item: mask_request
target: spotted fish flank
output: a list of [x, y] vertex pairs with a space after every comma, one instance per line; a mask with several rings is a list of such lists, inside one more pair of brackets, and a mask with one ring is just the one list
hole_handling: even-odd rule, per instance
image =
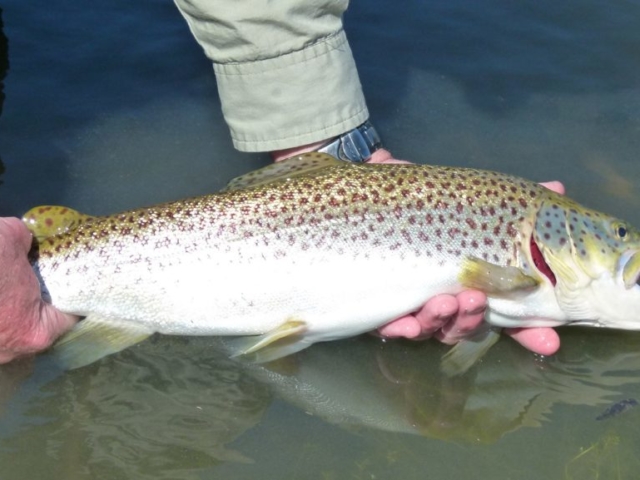
[[[489, 293], [488, 326], [550, 326], [573, 323], [622, 328], [639, 328], [640, 290], [636, 283], [640, 268], [640, 240], [637, 232], [622, 222], [585, 208], [534, 183], [507, 174], [471, 169], [417, 165], [356, 165], [335, 160], [323, 154], [307, 154], [233, 180], [224, 192], [96, 218], [71, 218], [71, 229], [41, 241], [34, 262], [57, 308], [88, 317], [66, 339], [64, 348], [89, 337], [94, 344], [97, 336], [83, 332], [105, 322], [119, 326], [134, 325], [136, 342], [145, 332], [197, 335], [256, 335], [254, 348], [244, 341], [239, 353], [259, 351], [265, 360], [293, 353], [315, 342], [342, 338], [368, 331], [419, 307], [425, 300], [439, 293], [457, 293], [471, 285]], [[493, 329], [484, 329], [480, 338], [454, 349], [446, 361], [454, 372], [464, 371], [495, 338]], [[100, 348], [90, 349], [96, 353], [75, 363], [85, 364], [101, 356]], [[125, 347], [124, 335], [109, 335], [109, 341]], [[37, 221], [29, 226], [37, 232]]]

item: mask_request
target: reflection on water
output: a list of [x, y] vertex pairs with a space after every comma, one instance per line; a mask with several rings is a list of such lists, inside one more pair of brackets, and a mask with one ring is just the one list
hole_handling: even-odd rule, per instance
[[[13, 479], [148, 478], [184, 479], [391, 478], [488, 478], [547, 479], [636, 478], [640, 467], [639, 407], [597, 422], [604, 410], [622, 399], [640, 399], [639, 334], [563, 329], [561, 354], [551, 359], [538, 359], [505, 339], [491, 350], [480, 366], [459, 379], [443, 378], [436, 367], [446, 347], [432, 343], [381, 342], [367, 337], [317, 346], [270, 366], [228, 361], [223, 344], [207, 339], [158, 338], [76, 372], [58, 372], [45, 357], [0, 368], [0, 477]], [[390, 2], [353, 2], [346, 21], [374, 120], [397, 156], [421, 162], [490, 168], [541, 180], [562, 178], [575, 200], [639, 224], [638, 199], [640, 133], [640, 6], [635, 2], [471, 2], [469, 1], [408, 2], [400, 9]], [[3, 1], [4, 28], [11, 45], [11, 74], [4, 79], [5, 98], [0, 126], [0, 155], [6, 168], [0, 193], [0, 215], [19, 215], [35, 204], [64, 203], [96, 215], [214, 190], [230, 178], [268, 161], [265, 157], [234, 153], [220, 114], [211, 69], [175, 8], [163, 0], [92, 2], [92, 9], [75, 9], [62, 0]]]
[[[13, 435], [1, 442], [2, 466], [10, 465], [7, 478], [176, 478], [191, 478], [192, 472], [224, 462], [251, 462], [249, 457], [224, 446], [258, 423], [270, 400], [268, 388], [254, 381], [224, 356], [203, 354], [194, 360], [181, 340], [173, 340], [170, 344], [149, 342], [144, 350], [132, 349], [129, 354], [84, 370], [67, 373], [39, 386], [42, 393], [24, 404], [10, 404], [8, 415], [20, 414], [31, 419], [38, 419], [35, 425], [24, 424], [20, 435]], [[6, 463], [13, 453], [22, 450], [40, 452], [48, 461], [34, 463], [26, 457]], [[2, 392], [17, 378], [7, 372], [2, 378]]]
[[[248, 472], [257, 475], [263, 467], [253, 455], [260, 454], [236, 443], [237, 438], [255, 431], [277, 397], [308, 415], [342, 429], [341, 442], [362, 438], [380, 438], [381, 433], [394, 435], [373, 449], [389, 450], [389, 440], [395, 449], [416, 446], [412, 438], [429, 438], [470, 445], [494, 445], [506, 434], [533, 427], [547, 428], [556, 408], [590, 406], [583, 425], [574, 419], [565, 426], [573, 439], [564, 461], [574, 472], [580, 460], [603, 450], [607, 438], [616, 438], [616, 459], [630, 454], [623, 426], [640, 417], [633, 409], [609, 420], [603, 429], [596, 419], [603, 409], [617, 399], [640, 395], [640, 335], [620, 336], [606, 334], [599, 337], [600, 347], [585, 352], [583, 334], [563, 335], [564, 349], [557, 358], [536, 360], [509, 341], [500, 342], [477, 368], [458, 378], [446, 378], [435, 367], [446, 348], [432, 343], [387, 342], [371, 337], [317, 345], [299, 354], [264, 366], [228, 360], [223, 341], [200, 338], [157, 338], [84, 369], [37, 378], [39, 371], [48, 369], [41, 358], [34, 367], [25, 362], [0, 369], [0, 389], [4, 394], [2, 425], [9, 417], [21, 416], [25, 419], [19, 431], [0, 440], [0, 456], [10, 478], [109, 478], [198, 478], [198, 472], [224, 467], [227, 472]], [[38, 463], [14, 454], [23, 450], [43, 452]], [[302, 455], [288, 446], [286, 455], [274, 444], [266, 449], [279, 456]], [[35, 392], [31, 398], [20, 395], [20, 385]], [[639, 467], [636, 457], [623, 460], [630, 466]], [[571, 450], [584, 449], [583, 456], [571, 455]], [[337, 473], [334, 466], [326, 466], [325, 473]]]

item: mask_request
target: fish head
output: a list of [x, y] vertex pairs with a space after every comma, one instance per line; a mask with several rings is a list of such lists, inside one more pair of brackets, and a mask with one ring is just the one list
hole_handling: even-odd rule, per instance
[[553, 285], [559, 305], [567, 316], [570, 323], [621, 329], [640, 330], [640, 232], [626, 222], [602, 213], [583, 207], [569, 199], [553, 194], [542, 203], [535, 220], [532, 234], [530, 238], [531, 260], [540, 273], [544, 274]]

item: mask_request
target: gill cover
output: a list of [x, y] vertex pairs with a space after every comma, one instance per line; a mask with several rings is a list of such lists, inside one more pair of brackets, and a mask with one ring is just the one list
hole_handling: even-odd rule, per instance
[[571, 200], [558, 195], [550, 195], [550, 199], [544, 201], [538, 213], [534, 230], [534, 238], [543, 255], [556, 275], [564, 275], [564, 281], [574, 283], [586, 280], [585, 275], [592, 279], [600, 278], [604, 273], [615, 275], [621, 255], [627, 250], [629, 243], [638, 242], [638, 234], [621, 221], [602, 213], [585, 208]]

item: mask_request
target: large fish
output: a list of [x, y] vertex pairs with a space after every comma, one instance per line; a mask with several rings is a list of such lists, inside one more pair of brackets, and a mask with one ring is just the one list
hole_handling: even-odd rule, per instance
[[[434, 295], [476, 288], [488, 294], [486, 323], [473, 338], [456, 346], [445, 359], [444, 369], [452, 374], [464, 371], [497, 339], [496, 327], [537, 327], [569, 324], [640, 330], [640, 233], [624, 222], [588, 209], [533, 182], [491, 171], [422, 165], [350, 164], [313, 152], [235, 179], [223, 192], [102, 217], [82, 217], [65, 209], [41, 207], [28, 212], [23, 220], [42, 238], [34, 255], [34, 267], [51, 302], [60, 310], [87, 317], [56, 344], [59, 357], [69, 366], [78, 367], [131, 345], [154, 333], [190, 335], [238, 335], [237, 354], [253, 354], [258, 361], [268, 361], [300, 350], [314, 343], [358, 335], [415, 310]], [[66, 213], [60, 226], [54, 220], [61, 211]]]

